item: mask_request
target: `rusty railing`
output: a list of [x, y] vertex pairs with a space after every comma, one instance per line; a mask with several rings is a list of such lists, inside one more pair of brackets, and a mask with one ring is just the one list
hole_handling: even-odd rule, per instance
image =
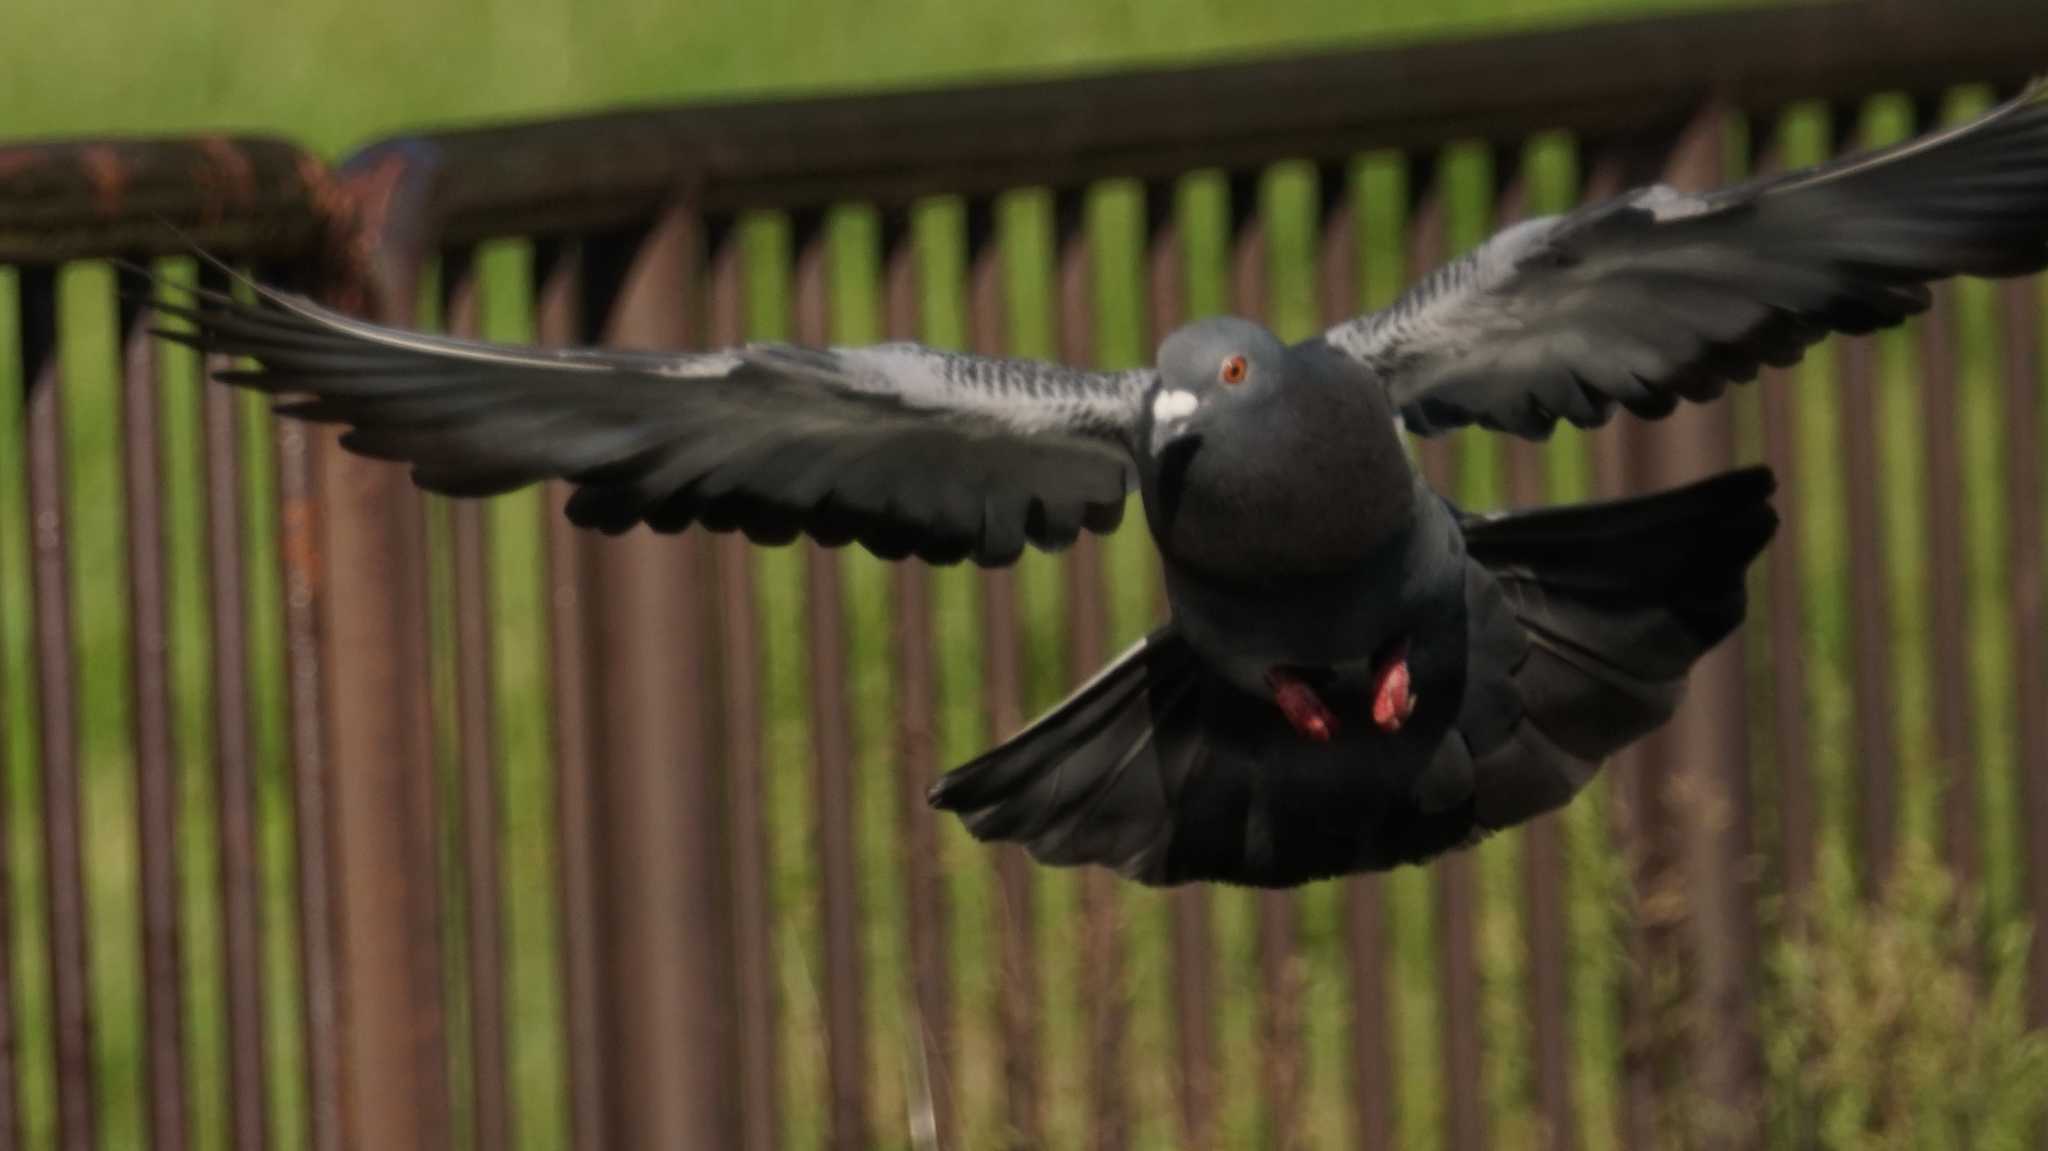
[[[2043, 617], [2039, 284], [1944, 291], [1914, 333], [1912, 436], [1886, 432], [1882, 344], [1860, 340], [1716, 405], [1538, 446], [1463, 435], [1425, 446], [1432, 479], [1477, 500], [1523, 502], [1668, 485], [1755, 456], [1778, 469], [1785, 527], [1762, 569], [1749, 628], [1696, 669], [1687, 707], [1570, 811], [1429, 868], [1287, 894], [1143, 890], [968, 847], [924, 808], [923, 789], [958, 749], [999, 737], [1143, 623], [1141, 548], [1086, 541], [1062, 559], [984, 575], [889, 568], [807, 545], [771, 556], [728, 537], [576, 534], [558, 512], [564, 491], [494, 509], [421, 499], [403, 475], [179, 376], [114, 276], [68, 291], [74, 264], [179, 259], [185, 240], [390, 321], [570, 342], [679, 347], [781, 332], [806, 340], [917, 337], [1082, 360], [1132, 361], [1189, 314], [1226, 307], [1293, 331], [1355, 312], [1506, 220], [1659, 178], [1696, 188], [1857, 145], [1873, 99], [1890, 130], [1933, 126], [1956, 88], [2008, 92], [2048, 60], [2048, 26], [2028, 0], [1935, 6], [1865, 0], [967, 90], [664, 109], [410, 136], [369, 146], [333, 168], [288, 144], [258, 138], [63, 142], [0, 148], [0, 246], [24, 418], [0, 423], [1, 577], [26, 576], [0, 647], [0, 715], [30, 726], [0, 828], [0, 1147], [23, 1146], [31, 1110], [57, 1147], [89, 1148], [125, 1090], [149, 1147], [182, 1149], [208, 1107], [234, 1147], [501, 1148], [540, 1123], [574, 1148], [937, 1145], [1403, 1146], [1434, 1130], [1445, 1147], [1651, 1145], [1679, 1095], [1722, 1108], [1727, 1146], [1760, 1146], [1766, 1084], [1755, 1011], [1764, 954], [1818, 884], [1831, 755], [1846, 761], [1859, 882], [1874, 893], [1895, 867], [1913, 772], [1941, 773], [1935, 836], [1948, 869], [2015, 919], [2048, 926], [2048, 626]], [[111, 332], [120, 450], [116, 510], [84, 502], [67, 393], [98, 378], [69, 329]], [[1629, 955], [1620, 976], [1587, 975], [1573, 908], [1604, 903], [1596, 857], [1621, 859], [1633, 914], [1609, 916]], [[1901, 466], [1922, 481], [1925, 600], [1892, 571], [1884, 477]], [[116, 653], [92, 646], [80, 525], [121, 541]], [[137, 972], [127, 1056], [95, 970]], [[132, 879], [137, 925], [101, 939], [93, 906]], [[117, 732], [88, 730], [81, 699], [116, 668]], [[1598, 1067], [1579, 1028], [1602, 993], [1621, 1019]], [[133, 824], [83, 810], [96, 770], [132, 800]], [[1666, 971], [1711, 1026], [1671, 1035]], [[2030, 1021], [2048, 1026], [2048, 945], [2032, 949]], [[525, 1021], [517, 965], [552, 986], [553, 1012]], [[1910, 676], [1931, 719], [1903, 746], [1899, 683]], [[1816, 630], [1814, 599], [1846, 596], [1846, 636]], [[2005, 501], [1991, 541], [1965, 512], [1989, 489]], [[1816, 672], [1844, 665], [1846, 701], [1816, 708]], [[220, 998], [218, 1019], [194, 1014], [194, 958]], [[1902, 646], [1894, 614], [1910, 599], [1926, 640]], [[1481, 927], [1513, 924], [1506, 961]]]

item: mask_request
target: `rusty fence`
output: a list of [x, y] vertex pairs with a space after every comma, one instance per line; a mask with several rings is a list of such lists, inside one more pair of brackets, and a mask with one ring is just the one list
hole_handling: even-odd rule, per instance
[[[401, 470], [344, 456], [326, 435], [272, 419], [151, 340], [116, 257], [197, 277], [165, 221], [243, 266], [390, 320], [541, 342], [686, 347], [764, 336], [851, 341], [896, 337], [1130, 364], [1189, 315], [1232, 309], [1296, 336], [1376, 302], [1497, 224], [1657, 178], [1696, 188], [1925, 130], [2011, 91], [2048, 60], [2048, 24], [2028, 0], [1936, 6], [1871, 1], [1694, 16], [1100, 78], [622, 114], [403, 137], [329, 166], [286, 143], [252, 138], [51, 142], [0, 148], [0, 378], [25, 392], [0, 418], [0, 926], [0, 1146], [621, 1147], [1652, 1147], [1709, 1107], [1707, 1146], [1807, 1146], [1796, 1087], [1773, 1076], [1758, 1017], [1772, 954], [1826, 887], [1831, 842], [1870, 896], [1919, 841], [2002, 922], [2048, 924], [2048, 623], [2043, 623], [2040, 285], [1952, 286], [1907, 334], [1841, 344], [1718, 405], [1533, 446], [1464, 434], [1423, 448], [1433, 478], [1479, 503], [1524, 503], [1669, 485], [1747, 458], [1778, 469], [1785, 529], [1757, 572], [1750, 625], [1695, 672], [1688, 705], [1569, 811], [1427, 868], [1280, 894], [1146, 890], [976, 847], [922, 803], [938, 771], [1020, 724], [1159, 610], [1143, 543], [1130, 532], [1007, 572], [937, 571], [806, 546], [764, 552], [725, 536], [579, 535], [560, 517], [561, 490], [474, 506], [419, 498]], [[2027, 1019], [2048, 1026], [2048, 946], [2029, 959]]]

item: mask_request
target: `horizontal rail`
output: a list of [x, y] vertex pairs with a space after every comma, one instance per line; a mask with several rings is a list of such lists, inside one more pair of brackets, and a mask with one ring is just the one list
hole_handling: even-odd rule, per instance
[[898, 204], [924, 195], [985, 193], [1021, 186], [1072, 186], [1103, 178], [1165, 178], [1203, 167], [1248, 168], [1286, 159], [1333, 158], [1369, 148], [1424, 148], [1467, 137], [1504, 141], [1559, 128], [1607, 138], [1671, 130], [1710, 98], [1762, 112], [1796, 99], [1839, 99], [1900, 87], [1928, 91], [1959, 82], [2024, 78], [2048, 66], [2048, 22], [2025, 0], [1973, 0], [1939, 6], [1867, 0], [1855, 3], [1716, 12], [1264, 60], [954, 89], [643, 110], [416, 136], [370, 146], [351, 165], [377, 164], [393, 154], [433, 167], [426, 206], [451, 243], [504, 233], [599, 228], [642, 218], [649, 202], [688, 186], [707, 210], [811, 207], [849, 199]]
[[898, 204], [933, 194], [985, 194], [1020, 186], [1070, 187], [1105, 178], [1165, 179], [1196, 168], [1244, 169], [1284, 159], [1331, 159], [1372, 148], [1423, 149], [1464, 137], [1505, 141], [1552, 129], [1608, 139], [1670, 132], [1709, 99], [1746, 111], [1770, 111], [1796, 99], [1844, 99], [1897, 88], [1925, 92], [1961, 82], [2018, 82], [2048, 67], [2048, 25], [2032, 0], [1962, 0], [1944, 5], [1861, 0], [1845, 3], [1709, 12], [1197, 66], [934, 90], [630, 109], [580, 117], [411, 134], [366, 145], [330, 174], [310, 153], [268, 138], [72, 141], [0, 149], [0, 262], [27, 264], [178, 250], [167, 219], [207, 246], [255, 256], [307, 255], [324, 222], [341, 224], [381, 260], [404, 266], [426, 236], [457, 246], [498, 235], [588, 233], [644, 223], [680, 194], [704, 210], [805, 209], [848, 200]]
[[209, 136], [188, 138], [61, 141], [0, 146], [0, 263], [36, 266], [87, 258], [179, 254], [188, 249], [179, 232], [206, 248], [259, 259], [297, 258], [312, 250], [322, 227], [329, 177], [320, 159], [288, 142], [272, 138]]

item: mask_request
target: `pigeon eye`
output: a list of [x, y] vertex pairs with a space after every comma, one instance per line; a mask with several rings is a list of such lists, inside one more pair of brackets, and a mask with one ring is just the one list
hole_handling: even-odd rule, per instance
[[1219, 373], [1219, 377], [1223, 383], [1233, 385], [1242, 383], [1247, 376], [1248, 366], [1245, 357], [1241, 355], [1232, 355], [1223, 360]]

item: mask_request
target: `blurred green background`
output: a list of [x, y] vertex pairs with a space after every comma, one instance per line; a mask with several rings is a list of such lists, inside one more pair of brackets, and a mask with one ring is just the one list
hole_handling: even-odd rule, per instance
[[[383, 133], [503, 116], [538, 116], [622, 103], [933, 84], [1320, 48], [1641, 13], [1668, 6], [1642, 0], [1316, 0], [1254, 8], [1239, 2], [826, 0], [692, 6], [570, 2], [363, 0], [349, 5], [15, 1], [0, 19], [0, 142], [50, 135], [204, 131], [278, 132], [332, 156]], [[1803, 1067], [1816, 1047], [1879, 1051], [1871, 1030], [1915, 1052], [1926, 1113], [1985, 1115], [1983, 1147], [2017, 1136], [2018, 1088], [2040, 1053], [2017, 1035], [2016, 981], [1954, 982], [1963, 941], [2009, 959], [2018, 905], [1993, 296], [1979, 285], [1960, 292], [1972, 654], [1986, 837], [1984, 913], [1955, 927], [1937, 875], [1923, 864], [1935, 839], [1940, 774], [1924, 709], [1902, 708], [1909, 884], [1879, 912], [1855, 911], [1849, 890], [1854, 767], [1849, 761], [1847, 585], [1833, 367], [1824, 351], [1799, 375], [1806, 522], [1806, 690], [1821, 783], [1828, 895], [1820, 942], [1774, 949], [1767, 1000], [1774, 1133], [1790, 1146], [1794, 1112], [1820, 1112], [1828, 1146], [1863, 1146], [1897, 1069]], [[129, 636], [109, 272], [68, 268], [62, 279], [71, 524], [101, 1145], [139, 1144], [141, 1109], [135, 791], [128, 728]], [[495, 501], [490, 513], [511, 1058], [521, 1148], [564, 1146], [540, 507], [531, 493]], [[164, 440], [190, 1066], [196, 1148], [224, 1147], [226, 1130], [203, 462], [195, 365], [168, 356]], [[798, 553], [763, 553], [758, 564], [786, 1107], [790, 1145], [815, 1146], [822, 1132], [802, 624], [804, 575]], [[32, 1147], [48, 1146], [54, 1113], [19, 404], [0, 403], [0, 720], [21, 1086]], [[244, 402], [242, 494], [265, 923], [266, 1022], [273, 1142], [303, 1146], [298, 978], [268, 430]], [[904, 1147], [901, 889], [889, 829], [894, 824], [883, 564], [849, 555], [845, 567], [860, 749], [858, 793], [878, 1141]], [[1588, 1147], [1614, 1147], [1619, 964], [1617, 882], [1598, 786], [1568, 811], [1578, 1099]], [[1503, 1146], [1535, 1138], [1525, 1021], [1518, 841], [1508, 836], [1480, 850], [1488, 1082], [1484, 1103]], [[1899, 699], [1924, 696], [1927, 618], [1914, 348], [1910, 334], [1883, 340], [1887, 536]], [[948, 823], [945, 845], [964, 1048], [957, 1073], [971, 1147], [996, 1133], [999, 1060], [987, 856]], [[1401, 1145], [1441, 1145], [1434, 914], [1427, 872], [1403, 871], [1391, 883]], [[1342, 894], [1333, 884], [1304, 892], [1300, 967], [1310, 1061], [1305, 1126], [1314, 1146], [1341, 1146], [1348, 1123]], [[1165, 905], [1156, 895], [1126, 888], [1133, 1035], [1130, 1044], [1138, 1143], [1173, 1146]], [[1260, 1128], [1253, 901], [1218, 895], [1224, 1099], [1229, 1145], [1253, 1145]], [[1085, 1062], [1064, 925], [1075, 907], [1073, 876], [1040, 872], [1052, 1133], [1061, 1147], [1081, 1144]], [[1097, 358], [1136, 363], [1150, 353], [1142, 326], [1138, 191], [1106, 184], [1090, 196], [1088, 226], [1097, 245]], [[1314, 329], [1314, 172], [1283, 164], [1259, 188], [1272, 247], [1269, 318], [1284, 336]], [[1001, 206], [1012, 346], [1039, 355], [1055, 347], [1048, 199], [1028, 190]], [[975, 583], [963, 572], [938, 579], [945, 749], [957, 761], [984, 743]], [[938, 202], [918, 212], [926, 339], [957, 344], [964, 338], [959, 204]], [[877, 226], [860, 208], [832, 218], [834, 338], [877, 337]], [[1189, 179], [1177, 205], [1188, 238], [1189, 308], [1228, 310], [1226, 192], [1219, 178]], [[1050, 703], [1066, 684], [1059, 569], [1036, 559], [1019, 576], [1034, 704]], [[1364, 159], [1352, 175], [1364, 195], [1364, 281], [1373, 303], [1401, 277], [1398, 161]], [[750, 218], [748, 323], [752, 336], [788, 333], [786, 223]], [[459, 1100], [468, 1073], [458, 804], [445, 801], [451, 1071]], [[489, 335], [530, 336], [529, 249], [516, 240], [482, 253], [483, 327]], [[1453, 242], [1475, 243], [1490, 228], [1487, 158], [1455, 150], [1448, 171]], [[1147, 625], [1145, 541], [1123, 532], [1111, 545], [1117, 637]], [[1578, 170], [1568, 139], [1541, 139], [1528, 152], [1533, 207], [1553, 211], [1576, 195]], [[434, 515], [437, 685], [453, 683], [452, 584], [444, 507]], [[1583, 440], [1562, 434], [1550, 449], [1555, 497], [1587, 488]], [[16, 389], [13, 274], [0, 270], [0, 395]], [[1465, 494], [1496, 503], [1502, 484], [1493, 451], [1466, 451]], [[1794, 113], [1790, 160], [1814, 160], [1828, 147], [1823, 114]], [[1903, 104], [1878, 102], [1864, 127], [1869, 140], [1906, 131]], [[452, 714], [441, 714], [443, 799], [454, 800]], [[1871, 1021], [1886, 988], [1922, 1004], [1920, 1013]], [[1746, 454], [1756, 454], [1753, 396], [1738, 400]]]
[[371, 0], [275, 5], [233, 0], [154, 5], [113, 0], [17, 0], [9, 6], [0, 43], [0, 129], [10, 138], [39, 134], [249, 129], [284, 132], [328, 154], [381, 134], [479, 117], [544, 115], [626, 101], [688, 100], [864, 87], [941, 84], [997, 75], [1025, 75], [1336, 46], [1392, 37], [1440, 35], [1679, 7], [1672, 0], [1301, 0], [1252, 8], [1238, 0], [1058, 0], [1028, 4], [934, 0], [726, 0], [722, 4], [621, 0], [598, 5], [514, 0]]

